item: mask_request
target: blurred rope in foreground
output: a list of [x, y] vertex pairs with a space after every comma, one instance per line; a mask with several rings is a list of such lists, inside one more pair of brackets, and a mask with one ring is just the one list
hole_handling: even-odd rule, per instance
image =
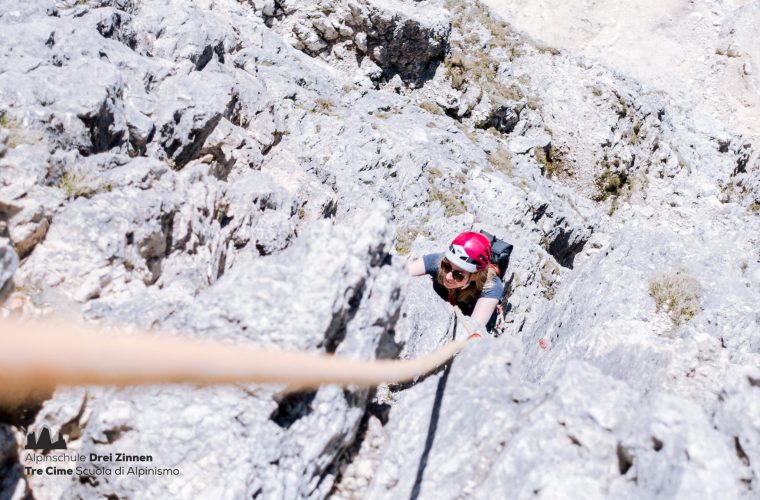
[[286, 383], [290, 391], [312, 388], [325, 384], [372, 386], [382, 383], [402, 383], [428, 373], [448, 360], [466, 345], [466, 340], [452, 341], [431, 354], [415, 360], [388, 360], [360, 361], [325, 355], [269, 350], [226, 343], [215, 343], [143, 332], [113, 335], [98, 331], [94, 327], [54, 321], [19, 323], [5, 321], [0, 324], [0, 400], [11, 402], [22, 400], [30, 394], [48, 391], [58, 386], [83, 385], [142, 385], [172, 383], [188, 383], [201, 385], [235, 383]]

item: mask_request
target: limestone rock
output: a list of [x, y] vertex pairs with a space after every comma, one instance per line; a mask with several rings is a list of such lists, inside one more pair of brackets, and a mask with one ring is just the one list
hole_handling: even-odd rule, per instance
[[7, 131], [3, 129], [0, 129], [0, 159], [5, 155], [7, 151], [7, 147], [6, 144], [8, 140], [9, 135]]
[[18, 257], [14, 249], [9, 245], [5, 239], [0, 239], [0, 302], [4, 301], [8, 294], [12, 291], [13, 281], [13, 277], [18, 267]]
[[26, 490], [22, 472], [22, 468], [18, 461], [17, 443], [11, 425], [0, 424], [0, 465], [0, 490], [10, 498], [19, 498], [23, 496]]
[[374, 81], [382, 79], [389, 80], [398, 74], [405, 83], [416, 85], [429, 78], [447, 50], [450, 27], [450, 19], [447, 11], [441, 7], [441, 2], [429, 0], [423, 2], [400, 0], [378, 2], [373, 0], [346, 0], [339, 2], [317, 2], [305, 8], [301, 6], [281, 9], [283, 15], [273, 18], [264, 12], [265, 18], [272, 22], [276, 31], [290, 35], [294, 46], [312, 55], [324, 57], [330, 61], [330, 50], [335, 45], [349, 40], [359, 53], [367, 56], [381, 71], [368, 73], [367, 63], [359, 62], [365, 66], [364, 72]]
[[[757, 405], [760, 281], [757, 220], [759, 165], [755, 142], [667, 96], [568, 50], [560, 52], [521, 35], [476, 2], [342, 0], [338, 2], [261, 1], [0, 0], [0, 107], [4, 153], [0, 161], [0, 200], [13, 211], [2, 220], [2, 284], [11, 277], [27, 304], [10, 312], [24, 317], [46, 311], [94, 321], [226, 341], [368, 359], [424, 356], [454, 336], [452, 309], [431, 290], [429, 279], [404, 277], [404, 260], [444, 250], [455, 233], [482, 228], [516, 245], [504, 282], [507, 292], [493, 339], [470, 343], [450, 366], [408, 384], [376, 390], [329, 387], [288, 396], [280, 386], [81, 388], [56, 391], [30, 425], [60, 428], [73, 451], [154, 453], [157, 466], [180, 469], [182, 477], [39, 477], [3, 484], [4, 492], [41, 498], [117, 496], [324, 498], [343, 491], [367, 499], [404, 496], [492, 498], [497, 490], [555, 498], [580, 489], [592, 496], [751, 496], [758, 478]], [[752, 15], [730, 41], [751, 58]], [[0, 449], [12, 475], [19, 467], [2, 423]], [[700, 284], [680, 291], [678, 283]]]

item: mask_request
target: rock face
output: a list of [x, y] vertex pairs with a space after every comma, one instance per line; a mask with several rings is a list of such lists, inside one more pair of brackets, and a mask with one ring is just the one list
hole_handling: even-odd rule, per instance
[[600, 61], [619, 72], [635, 77], [650, 87], [664, 91], [690, 108], [717, 117], [735, 131], [758, 139], [760, 130], [755, 117], [760, 106], [759, 79], [755, 69], [760, 63], [760, 46], [754, 42], [754, 23], [760, 13], [760, 4], [756, 1], [719, 3], [709, 0], [677, 0], [666, 3], [650, 0], [627, 4], [606, 0], [577, 5], [551, 0], [542, 0], [528, 3], [511, 0], [484, 0], [485, 4], [522, 31], [555, 47], [569, 50]]
[[311, 55], [321, 57], [340, 67], [351, 67], [351, 59], [358, 62], [359, 70], [354, 76], [358, 83], [368, 78], [373, 81], [388, 80], [397, 77], [407, 84], [418, 86], [433, 76], [435, 68], [447, 51], [452, 19], [440, 0], [410, 1], [342, 0], [338, 2], [324, 0], [310, 3], [307, 7], [296, 1], [276, 2], [276, 6], [265, 1], [255, 9], [276, 32], [280, 33], [295, 47]]
[[18, 208], [13, 205], [0, 202], [0, 301], [4, 301], [10, 293], [13, 286], [13, 277], [18, 267], [18, 257], [16, 252], [12, 246], [8, 234], [8, 221], [18, 212]]
[[[63, 314], [96, 322], [156, 329], [157, 335], [182, 335], [360, 358], [420, 357], [458, 335], [452, 310], [431, 291], [426, 278], [408, 280], [401, 264], [408, 257], [439, 250], [460, 230], [484, 228], [516, 245], [505, 282], [508, 293], [495, 337], [469, 346], [450, 365], [411, 384], [374, 390], [329, 387], [290, 395], [280, 386], [101, 388], [60, 389], [28, 420], [3, 418], [0, 430], [1, 495], [18, 498], [104, 497], [419, 498], [493, 497], [495, 491], [554, 498], [582, 490], [592, 497], [715, 496], [751, 498], [760, 478], [760, 342], [759, 165], [753, 142], [597, 63], [557, 51], [518, 34], [480, 4], [468, 2], [344, 0], [338, 2], [122, 0], [0, 2], [0, 279], [3, 315]], [[46, 425], [62, 432], [71, 452], [153, 454], [154, 467], [180, 470], [181, 476], [104, 476], [92, 469], [72, 476], [24, 476], [18, 446], [26, 431]]]

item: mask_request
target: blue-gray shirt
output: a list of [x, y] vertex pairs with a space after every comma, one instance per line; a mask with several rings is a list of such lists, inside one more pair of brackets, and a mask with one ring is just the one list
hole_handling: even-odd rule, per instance
[[[435, 253], [433, 254], [428, 254], [423, 256], [423, 261], [425, 269], [425, 273], [433, 277], [434, 283], [435, 281], [440, 263], [445, 253]], [[490, 298], [501, 299], [504, 291], [503, 282], [498, 277], [494, 277], [492, 281], [492, 286], [490, 289], [481, 291], [480, 298]]]

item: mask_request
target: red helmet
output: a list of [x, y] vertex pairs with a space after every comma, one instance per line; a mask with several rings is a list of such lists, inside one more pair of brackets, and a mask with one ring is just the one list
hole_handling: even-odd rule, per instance
[[473, 232], [463, 232], [452, 241], [446, 254], [446, 258], [453, 264], [468, 272], [474, 272], [482, 270], [489, 265], [491, 258], [491, 247], [489, 239], [481, 233]]

